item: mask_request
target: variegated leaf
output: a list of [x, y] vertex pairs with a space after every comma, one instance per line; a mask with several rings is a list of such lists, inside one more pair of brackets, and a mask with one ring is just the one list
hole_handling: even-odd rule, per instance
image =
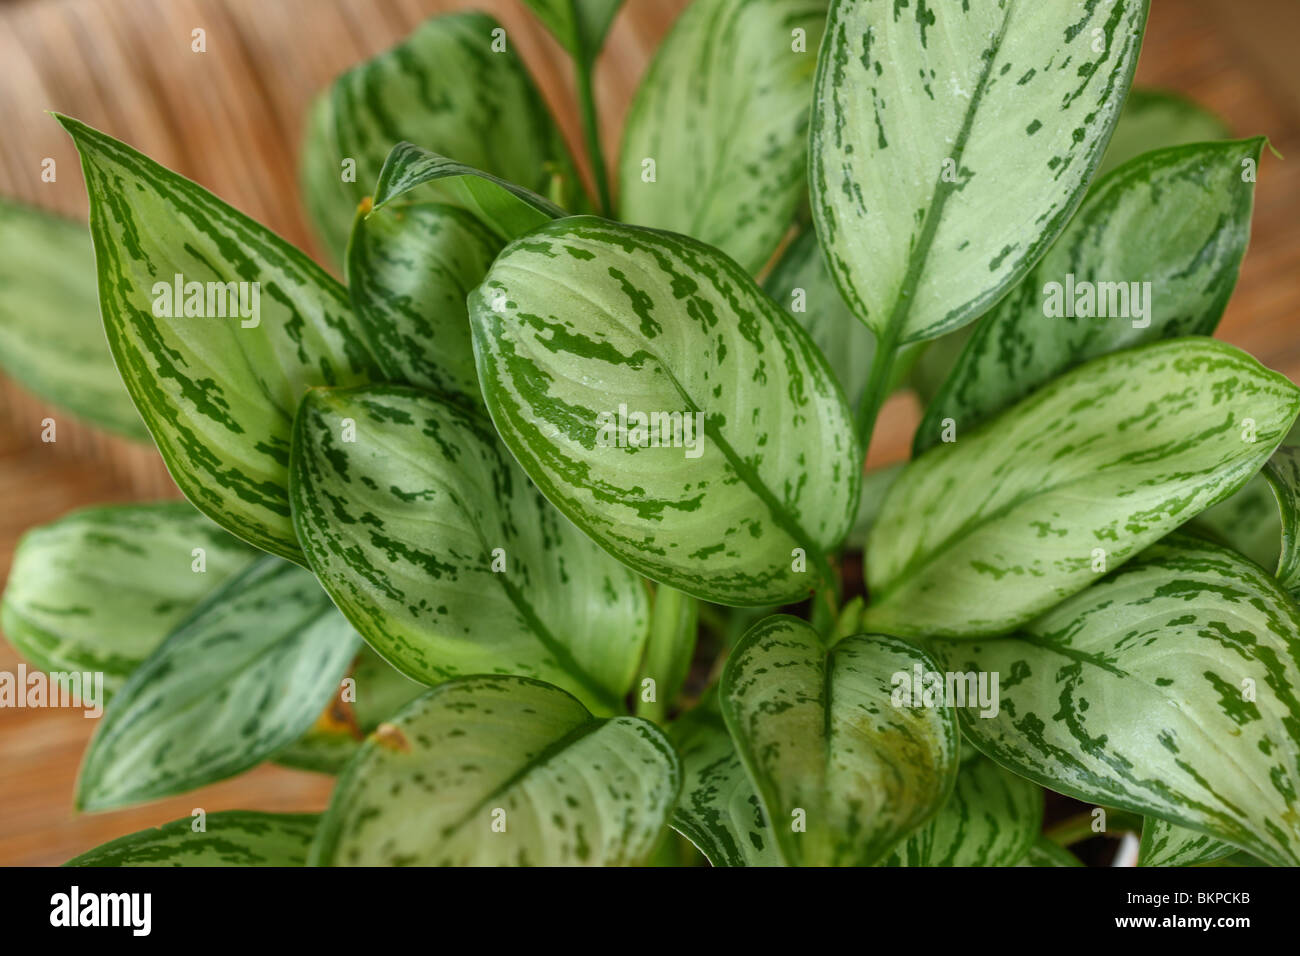
[[476, 373], [465, 300], [468, 292], [480, 283], [503, 243], [468, 211], [442, 203], [396, 203], [379, 212], [358, 218], [347, 255], [347, 279], [353, 306], [387, 380], [439, 391], [478, 406], [482, 401]]
[[112, 694], [197, 604], [256, 558], [257, 552], [215, 526], [185, 502], [167, 502], [87, 508], [26, 532], [16, 548], [0, 611], [5, 636], [33, 664], [48, 672], [103, 672], [105, 689]]
[[851, 309], [876, 333], [884, 348], [934, 337], [978, 317], [1030, 268], [1068, 221], [1098, 164], [1131, 81], [1147, 13], [1147, 0], [961, 3], [903, 5], [885, 0], [833, 0], [818, 66], [811, 127], [809, 172], [814, 221], [831, 270]]
[[625, 123], [619, 170], [621, 220], [684, 233], [722, 249], [750, 273], [756, 273], [771, 257], [805, 195], [807, 134], [817, 51], [825, 20], [827, 0], [694, 0], [673, 26], [641, 82]]
[[544, 682], [512, 676], [477, 676], [446, 682], [412, 703], [372, 735], [339, 780], [309, 858], [315, 865], [630, 865], [645, 862], [654, 848], [678, 794], [682, 772], [671, 744], [653, 724], [633, 717], [595, 718], [572, 696]]
[[[700, 603], [697, 599], [665, 585], [656, 587], [650, 630], [640, 677], [640, 686], [636, 688], [637, 715], [662, 723], [676, 699], [688, 675], [697, 643]], [[647, 693], [652, 693], [653, 699], [647, 700]], [[648, 688], [646, 681], [653, 682]]]
[[917, 665], [927, 672], [937, 669], [930, 657], [914, 646], [890, 637], [863, 634], [843, 639], [827, 651], [812, 626], [794, 617], [774, 616], [753, 627], [728, 658], [721, 681], [720, 706], [744, 766], [755, 785], [782, 858], [790, 865], [870, 865], [881, 860], [894, 844], [932, 817], [950, 795], [957, 774], [959, 738], [953, 710], [946, 706], [911, 705], [893, 694], [898, 674], [910, 681]]
[[1080, 860], [1069, 851], [1044, 837], [1039, 837], [1023, 858], [1014, 865], [1021, 867], [1079, 867], [1083, 866]]
[[1242, 141], [1198, 144], [1145, 153], [1095, 187], [1057, 242], [1026, 277], [978, 325], [938, 395], [929, 404], [913, 443], [916, 454], [938, 443], [947, 421], [963, 435], [1042, 385], [1090, 358], [1158, 339], [1213, 334], [1233, 289], [1249, 237], [1254, 181], [1242, 181], [1242, 160], [1257, 162], [1264, 139]]
[[845, 540], [845, 548], [864, 550], [875, 522], [879, 515], [889, 490], [903, 472], [906, 464], [900, 463], [895, 465], [866, 472], [862, 479], [859, 508], [852, 528]]
[[895, 848], [884, 864], [892, 866], [925, 866], [966, 867], [1012, 866], [1020, 862], [1033, 848], [1041, 827], [1043, 814], [1043, 791], [1037, 784], [1004, 770], [986, 758], [977, 756], [962, 763], [953, 793], [933, 819]]
[[331, 95], [326, 92], [317, 96], [310, 106], [303, 133], [298, 172], [300, 194], [318, 238], [334, 262], [343, 261], [359, 202], [350, 183], [344, 182], [344, 175], [355, 176], [356, 170], [347, 166], [339, 153], [334, 137], [335, 122]]
[[320, 818], [315, 814], [289, 814], [234, 810], [206, 814], [203, 830], [195, 831], [195, 818], [185, 817], [161, 826], [120, 837], [78, 856], [63, 865], [69, 867], [179, 867], [256, 866], [295, 867], [303, 865]]
[[1288, 446], [1279, 447], [1265, 465], [1262, 473], [1274, 492], [1280, 514], [1282, 532], [1280, 556], [1275, 575], [1279, 582], [1295, 597], [1300, 597], [1300, 445]]
[[974, 433], [936, 447], [909, 464], [887, 496], [866, 551], [866, 575], [872, 602], [864, 618], [864, 628], [908, 636], [976, 637], [1006, 632], [1077, 592], [1208, 507], [1242, 487], [1282, 439], [1300, 411], [1300, 389], [1235, 348], [1210, 339], [1188, 338], [1155, 343], [1098, 358], [1052, 381]]
[[0, 199], [0, 368], [34, 394], [99, 427], [135, 440], [148, 440], [148, 432], [133, 405], [114, 364], [100, 323], [92, 245], [87, 227], [36, 209]]
[[1265, 569], [1276, 569], [1279, 563], [1282, 532], [1277, 499], [1262, 471], [1256, 474], [1236, 493], [1201, 513], [1186, 526], [1186, 530], [1225, 544], [1254, 561]]
[[999, 713], [985, 718], [961, 712], [964, 735], [981, 751], [1020, 774], [1076, 798], [1154, 816], [1234, 844], [1274, 864], [1295, 866], [1300, 858], [1300, 611], [1266, 572], [1231, 551], [1185, 536], [1174, 534], [1100, 582], [1063, 603], [1011, 636], [976, 642], [934, 642], [948, 669], [1001, 674]]
[[[852, 409], [858, 408], [865, 392], [875, 352], [875, 337], [856, 320], [845, 304], [826, 266], [815, 232], [810, 229], [800, 234], [783, 252], [763, 284], [766, 291], [800, 323], [828, 361]], [[919, 344], [902, 349], [886, 388], [891, 393], [901, 386], [907, 373], [926, 346]]]
[[[467, 12], [433, 18], [421, 24], [401, 44], [341, 74], [327, 94], [330, 106], [315, 105], [303, 153], [307, 205], [323, 234], [337, 242], [342, 203], [348, 215], [371, 192], [391, 149], [406, 141], [544, 195], [558, 181], [563, 189], [575, 190], [577, 178], [565, 143], [504, 29], [487, 13]], [[323, 185], [328, 169], [342, 183], [350, 198], [341, 201], [336, 188]]]
[[195, 184], [119, 142], [70, 118], [60, 118], [80, 151], [90, 202], [102, 315], [117, 366], [175, 481], [195, 506], [227, 530], [264, 550], [301, 562], [289, 517], [286, 483], [292, 418], [303, 389], [315, 385], [346, 385], [370, 380], [379, 372], [356, 326], [345, 289], [297, 250]]
[[575, 59], [588, 63], [595, 62], [610, 26], [624, 0], [524, 0], [553, 35]]
[[1149, 817], [1144, 820], [1141, 836], [1138, 865], [1146, 867], [1184, 867], [1221, 859], [1238, 852], [1237, 848], [1205, 834], [1170, 823], [1155, 817]]
[[504, 243], [567, 213], [562, 208], [529, 190], [465, 164], [407, 142], [395, 145], [382, 168], [371, 208], [363, 210], [369, 218], [378, 215], [385, 207], [399, 199], [407, 202], [433, 200], [463, 208], [472, 214]]
[[268, 555], [208, 597], [131, 676], [107, 708], [82, 763], [75, 800], [79, 809], [102, 810], [183, 792], [246, 770], [297, 739], [312, 723], [334, 693], [357, 649], [358, 638], [308, 572]]
[[635, 677], [650, 622], [645, 583], [602, 552], [548, 504], [496, 440], [488, 419], [430, 394], [396, 385], [344, 391], [315, 390], [304, 399], [296, 425], [292, 479], [294, 520], [310, 565], [343, 613], [382, 656], [408, 676], [429, 685], [464, 674], [505, 672], [540, 677], [572, 691], [595, 709], [613, 713]]
[[552, 223], [507, 246], [469, 302], [474, 345], [485, 402], [505, 443], [545, 495], [585, 532], [639, 573], [716, 604], [749, 605], [798, 600], [831, 575], [824, 554], [846, 535], [857, 507], [860, 458], [848, 411], [830, 370], [807, 335], [727, 257], [687, 237], [579, 216]]
[[717, 706], [716, 697], [710, 697], [670, 725], [670, 735], [681, 760], [683, 775], [682, 792], [672, 816], [672, 826], [688, 838], [705, 856], [713, 866], [784, 866], [775, 844], [756, 791], [747, 774]]
[[1148, 151], [1180, 145], [1228, 139], [1231, 132], [1221, 119], [1197, 104], [1177, 94], [1161, 90], [1133, 88], [1126, 99], [1119, 119], [1094, 178], [1100, 180], [1114, 169]]

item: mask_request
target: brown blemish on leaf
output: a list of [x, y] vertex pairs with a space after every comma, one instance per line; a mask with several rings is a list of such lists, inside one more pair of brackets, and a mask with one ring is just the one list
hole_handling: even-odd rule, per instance
[[401, 730], [393, 724], [383, 723], [372, 734], [373, 739], [381, 746], [399, 753], [409, 753], [411, 749], [409, 742]]

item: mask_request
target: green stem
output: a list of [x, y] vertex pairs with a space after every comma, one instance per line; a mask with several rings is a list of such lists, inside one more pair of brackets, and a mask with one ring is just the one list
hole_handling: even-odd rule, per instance
[[592, 72], [592, 64], [583, 50], [574, 60], [576, 82], [582, 123], [588, 156], [597, 192], [600, 215], [608, 218], [613, 213], [605, 162], [599, 136], [598, 116], [595, 105]]
[[887, 395], [897, 352], [896, 345], [899, 332], [895, 329], [887, 329], [882, 336], [878, 337], [866, 388], [860, 401], [856, 419], [856, 427], [864, 459], [868, 451], [877, 417]]

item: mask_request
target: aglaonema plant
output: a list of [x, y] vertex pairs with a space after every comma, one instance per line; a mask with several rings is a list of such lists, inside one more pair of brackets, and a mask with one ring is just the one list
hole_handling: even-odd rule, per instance
[[[88, 508], [30, 532], [19, 547], [3, 604], [4, 632], [37, 668], [105, 673], [111, 696], [83, 763], [75, 800], [92, 811], [178, 794], [268, 760], [338, 775], [324, 815], [213, 814], [200, 834], [185, 819], [90, 850], [73, 864], [636, 864], [1080, 866], [1067, 847], [1099, 830], [1140, 832], [1141, 865], [1300, 864], [1300, 452], [1283, 444], [1300, 410], [1300, 389], [1213, 335], [1246, 249], [1262, 139], [1229, 140], [1220, 120], [1171, 95], [1129, 90], [1148, 10], [1143, 2], [915, 6], [832, 0], [694, 0], [664, 41], [636, 94], [610, 182], [594, 110], [592, 70], [618, 1], [529, 3], [573, 58], [591, 193], [503, 28], [481, 13], [434, 18], [398, 47], [344, 73], [313, 107], [303, 153], [303, 195], [344, 281], [203, 189], [81, 121], [59, 116], [82, 156], [107, 356], [71, 321], [49, 334], [49, 352], [15, 353], [13, 372], [43, 395], [100, 424], [139, 434], [124, 393], [189, 502]], [[863, 475], [863, 462], [884, 397], [906, 387], [926, 403], [909, 462]], [[55, 308], [32, 283], [4, 289], [5, 340]], [[12, 241], [75, 245], [89, 280], [82, 233], [15, 209]], [[56, 373], [69, 342], [98, 390], [114, 366], [126, 389], [88, 400]], [[1082, 801], [1080, 818], [1043, 827], [1045, 789]]]

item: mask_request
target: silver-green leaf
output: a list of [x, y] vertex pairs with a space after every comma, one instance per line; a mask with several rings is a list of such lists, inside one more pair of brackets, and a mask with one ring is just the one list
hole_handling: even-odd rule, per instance
[[137, 413], [117, 371], [100, 322], [92, 244], [86, 226], [0, 198], [0, 368], [34, 394], [99, 427], [135, 440], [148, 440], [148, 432]]
[[303, 866], [319, 820], [317, 814], [288, 814], [235, 810], [207, 813], [202, 830], [195, 830], [195, 817], [185, 817], [154, 828], [120, 837], [76, 857], [63, 865], [69, 867], [177, 867], [258, 866], [291, 867]]
[[300, 394], [309, 386], [356, 384], [379, 376], [378, 370], [353, 317], [346, 290], [299, 251], [192, 182], [163, 167], [129, 147], [73, 119], [59, 117], [79, 149], [90, 202], [102, 315], [113, 355], [128, 390], [179, 487], [196, 507], [230, 532], [264, 550], [297, 561], [302, 561], [290, 522], [286, 483], [291, 425]]
[[774, 616], [754, 625], [728, 658], [720, 686], [721, 709], [744, 766], [757, 789], [780, 854], [788, 865], [871, 865], [881, 860], [895, 844], [934, 815], [951, 793], [957, 773], [959, 738], [952, 708], [894, 699], [898, 674], [910, 682], [915, 666], [928, 673], [938, 669], [931, 658], [918, 648], [889, 636], [861, 635], [844, 638], [827, 651], [813, 628], [795, 617]]
[[1298, 865], [1300, 855], [1300, 609], [1269, 575], [1232, 551], [1182, 535], [1172, 535], [1092, 587], [1066, 601], [1010, 636], [975, 642], [934, 642], [934, 649], [949, 669], [1001, 674], [998, 714], [982, 718], [967, 709], [960, 713], [964, 735], [981, 751], [1022, 775], [1067, 795], [1156, 817], [1233, 844], [1277, 865]]
[[222, 531], [184, 501], [86, 508], [27, 532], [17, 546], [0, 610], [0, 623], [8, 640], [33, 664], [48, 672], [103, 673], [105, 690], [114, 693], [196, 605], [256, 558], [258, 552]]
[[846, 535], [858, 504], [859, 453], [848, 409], [824, 359], [802, 329], [727, 257], [688, 237], [580, 216], [551, 223], [507, 246], [469, 302], [476, 357], [485, 400], [499, 434], [539, 488], [567, 517], [623, 562], [647, 577], [717, 604], [756, 605], [798, 600], [830, 574], [825, 555]]
[[619, 170], [621, 220], [684, 233], [722, 249], [750, 273], [756, 273], [771, 257], [805, 195], [807, 136], [817, 49], [825, 22], [826, 0], [694, 0], [673, 26], [642, 81], [626, 119]]
[[1230, 132], [1226, 124], [1217, 116], [1195, 103], [1175, 93], [1155, 89], [1133, 88], [1126, 99], [1119, 119], [1094, 178], [1098, 182], [1114, 169], [1151, 150], [1186, 144], [1206, 142], [1230, 138]]
[[1294, 597], [1300, 598], [1300, 446], [1285, 445], [1279, 448], [1265, 464], [1262, 474], [1272, 489], [1276, 499], [1281, 521], [1281, 549], [1275, 577]]
[[[433, 18], [419, 25], [402, 43], [340, 75], [327, 94], [329, 105], [316, 104], [303, 153], [303, 175], [307, 204], [316, 223], [340, 258], [347, 235], [339, 224], [370, 194], [392, 148], [405, 141], [538, 193], [549, 194], [553, 183], [574, 191], [578, 181], [561, 134], [503, 28], [487, 13], [467, 12]], [[343, 187], [346, 198], [327, 179], [330, 170]]]
[[1145, 867], [1183, 867], [1218, 860], [1238, 852], [1237, 848], [1205, 834], [1170, 823], [1155, 817], [1147, 817], [1143, 824], [1139, 850], [1138, 865]]
[[240, 773], [293, 742], [310, 726], [333, 695], [357, 649], [359, 640], [308, 571], [267, 555], [214, 593], [136, 670], [108, 706], [82, 763], [75, 801], [81, 810], [102, 810], [179, 793]]
[[1135, 67], [1147, 13], [1147, 0], [955, 3], [906, 5], [885, 0], [833, 0], [818, 65], [811, 127], [809, 172], [814, 221], [831, 269], [852, 311], [875, 332], [885, 348], [934, 337], [977, 318], [1029, 269], [1065, 225], [1085, 191], [1116, 122]]
[[1038, 387], [1088, 359], [1150, 341], [1180, 336], [1213, 334], [1234, 287], [1248, 241], [1254, 193], [1254, 179], [1243, 179], [1243, 161], [1258, 162], [1263, 138], [1242, 141], [1196, 144], [1149, 152], [1128, 163], [1094, 188], [1057, 242], [1026, 277], [978, 325], [941, 390], [929, 404], [913, 443], [916, 454], [938, 443], [949, 420], [960, 433], [970, 431]]
[[1211, 505], [1235, 492], [1260, 468], [1300, 413], [1300, 390], [1241, 351], [1212, 339], [1186, 338], [1159, 342], [1098, 358], [1059, 377], [973, 433], [934, 448], [909, 464], [888, 494], [867, 546], [866, 574], [871, 603], [864, 618], [864, 628], [908, 636], [976, 637], [1007, 632], [1080, 590]]
[[660, 837], [681, 785], [681, 769], [671, 744], [653, 724], [633, 717], [595, 718], [569, 694], [542, 682], [511, 676], [478, 676], [449, 681], [413, 702], [371, 736], [339, 780], [309, 858], [314, 865], [633, 865], [645, 862]]
[[292, 475], [294, 517], [309, 563], [334, 601], [375, 650], [405, 675], [427, 684], [474, 673], [510, 673], [537, 677], [566, 688], [596, 709], [613, 713], [635, 677], [649, 625], [649, 601], [645, 583], [602, 552], [548, 504], [498, 442], [486, 417], [424, 392], [397, 386], [375, 386], [356, 390], [314, 390], [304, 399], [296, 425]]

